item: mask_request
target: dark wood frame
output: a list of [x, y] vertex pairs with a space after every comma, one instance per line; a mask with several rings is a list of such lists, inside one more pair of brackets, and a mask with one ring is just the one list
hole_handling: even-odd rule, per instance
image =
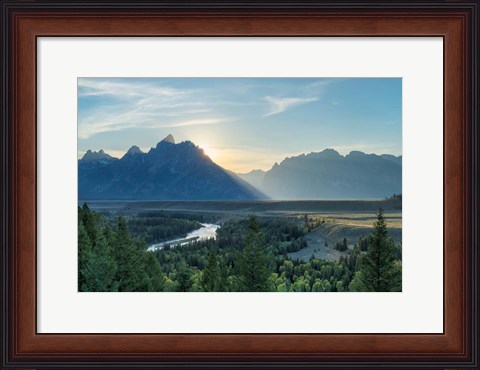
[[[479, 144], [478, 113], [479, 82], [478, 65], [479, 0], [439, 1], [381, 1], [333, 2], [307, 1], [299, 3], [281, 1], [257, 3], [252, 2], [186, 3], [111, 1], [2, 1], [2, 135], [1, 139], [2, 187], [1, 196], [2, 296], [2, 368], [129, 368], [210, 367], [295, 368], [307, 367], [330, 368], [478, 368], [478, 270], [479, 266], [478, 237]], [[36, 40], [38, 36], [409, 36], [441, 36], [444, 40], [444, 289], [444, 334], [439, 334], [210, 334], [167, 335], [163, 334], [36, 334]]]

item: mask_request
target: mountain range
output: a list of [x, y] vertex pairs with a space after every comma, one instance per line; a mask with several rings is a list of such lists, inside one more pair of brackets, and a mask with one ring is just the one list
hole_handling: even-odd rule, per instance
[[255, 170], [245, 174], [236, 174], [217, 165], [205, 154], [203, 150], [190, 141], [176, 143], [172, 135], [169, 135], [146, 153], [136, 146], [132, 146], [121, 159], [109, 155], [102, 150], [94, 151], [88, 150], [78, 162], [78, 195], [80, 200], [254, 200], [271, 198], [276, 199], [316, 199], [383, 198], [402, 191], [402, 158], [387, 154], [377, 155], [353, 151], [344, 157], [333, 149], [287, 158], [267, 171]]
[[332, 149], [326, 149], [322, 151], [286, 158], [280, 164], [275, 163], [269, 171], [254, 170], [245, 174], [239, 174], [239, 176], [273, 199], [346, 199], [369, 198], [383, 198], [402, 192], [402, 156], [368, 154], [358, 151], [353, 151], [344, 157]]
[[203, 150], [190, 141], [186, 141], [176, 144], [173, 135], [169, 135], [146, 153], [142, 152], [137, 146], [132, 146], [122, 158], [118, 159], [109, 155], [102, 150], [95, 152], [88, 150], [78, 162], [78, 197], [82, 200], [226, 200], [240, 200], [263, 199], [267, 197], [251, 185], [234, 174], [217, 165], [205, 154]]

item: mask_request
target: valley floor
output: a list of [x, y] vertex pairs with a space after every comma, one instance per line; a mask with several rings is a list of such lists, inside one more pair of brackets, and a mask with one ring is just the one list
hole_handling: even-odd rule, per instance
[[[375, 214], [351, 213], [344, 213], [340, 214], [318, 214], [317, 217], [322, 217], [325, 222], [304, 236], [308, 246], [299, 251], [288, 254], [288, 258], [294, 260], [298, 259], [306, 262], [313, 256], [320, 259], [339, 261], [341, 256], [345, 256], [349, 254], [360, 237], [365, 237], [371, 233], [373, 229], [373, 224], [376, 218]], [[385, 214], [389, 226], [388, 230], [389, 234], [396, 243], [401, 243], [402, 236], [401, 213], [392, 213]], [[343, 252], [333, 249], [335, 243], [342, 241], [344, 237], [347, 240], [348, 250]]]
[[385, 213], [401, 213], [401, 200], [395, 199], [377, 199], [365, 200], [303, 200], [299, 201], [291, 200], [243, 201], [120, 201], [79, 200], [79, 205], [87, 202], [90, 208], [98, 211], [105, 212], [111, 211], [126, 214], [132, 213], [161, 211], [170, 212], [180, 212], [204, 214], [219, 213], [233, 215], [249, 215], [254, 214], [258, 216], [291, 216], [309, 214], [350, 214], [359, 215], [356, 219], [360, 222], [360, 215], [365, 214], [369, 216], [382, 208]]
[[[389, 234], [397, 244], [402, 242], [402, 225], [401, 202], [397, 199], [382, 199], [380, 200], [339, 200], [279, 201], [275, 200], [265, 201], [88, 201], [89, 206], [96, 211], [125, 215], [132, 215], [142, 212], [155, 212], [195, 214], [204, 215], [220, 225], [230, 220], [240, 219], [253, 214], [262, 217], [279, 217], [296, 218], [306, 215], [313, 218], [326, 220], [325, 222], [304, 236], [308, 246], [296, 252], [288, 253], [288, 258], [293, 260], [308, 261], [313, 256], [320, 259], [339, 261], [340, 257], [348, 255], [360, 237], [364, 237], [371, 233], [378, 209], [382, 208], [389, 226]], [[347, 238], [348, 251], [339, 251], [334, 249], [334, 244], [342, 240]]]

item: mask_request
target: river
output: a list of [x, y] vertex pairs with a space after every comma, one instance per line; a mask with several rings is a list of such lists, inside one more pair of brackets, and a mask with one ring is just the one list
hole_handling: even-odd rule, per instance
[[173, 247], [182, 246], [194, 241], [205, 240], [213, 238], [214, 240], [216, 237], [216, 232], [220, 225], [212, 224], [202, 224], [201, 223], [202, 227], [189, 233], [185, 237], [181, 238], [174, 239], [159, 243], [150, 245], [148, 248], [148, 251], [153, 251], [158, 249], [162, 249], [165, 245], [169, 245]]

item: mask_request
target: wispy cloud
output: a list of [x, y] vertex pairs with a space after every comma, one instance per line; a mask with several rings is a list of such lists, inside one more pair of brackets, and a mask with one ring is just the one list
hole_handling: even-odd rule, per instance
[[78, 137], [82, 139], [87, 139], [93, 135], [105, 132], [113, 132], [135, 127], [135, 128], [152, 129], [168, 128], [220, 124], [226, 122], [226, 120], [218, 118], [200, 118], [196, 119], [172, 121], [170, 120], [158, 120], [158, 117], [154, 114], [148, 115], [140, 115], [135, 112], [126, 112], [128, 113], [112, 116], [108, 116], [102, 119], [97, 118], [94, 122], [79, 125], [78, 133]]
[[285, 97], [277, 97], [264, 92], [272, 87], [264, 81], [249, 81], [244, 84], [223, 84], [221, 90], [216, 88], [215, 81], [210, 85], [202, 83], [186, 85], [173, 79], [109, 78], [78, 78], [78, 91], [79, 103], [85, 104], [79, 109], [78, 124], [78, 135], [80, 139], [86, 139], [101, 133], [122, 131], [132, 128], [145, 129], [179, 127], [227, 123], [256, 114], [265, 117], [276, 115], [298, 106], [317, 101], [331, 81], [327, 80], [317, 81], [297, 88], [287, 87], [293, 90]]
[[80, 78], [78, 81], [79, 97], [94, 96], [109, 96], [128, 99], [135, 98], [142, 98], [150, 96], [162, 97], [173, 97], [186, 94], [185, 91], [180, 90], [169, 87], [165, 87], [147, 82], [138, 81], [132, 82], [127, 79], [114, 81], [114, 80]]
[[194, 119], [185, 121], [181, 121], [169, 124], [160, 127], [170, 128], [168, 127], [183, 127], [188, 126], [207, 125], [211, 125], [220, 124], [226, 122], [225, 120], [221, 119], [209, 118], [205, 118], [207, 119]]
[[[96, 102], [85, 115], [79, 115], [78, 137], [84, 140], [99, 133], [120, 131], [134, 127], [138, 129], [165, 128], [218, 124], [226, 122], [227, 118], [218, 113], [212, 112], [208, 105], [208, 98], [201, 89], [180, 89], [169, 86], [163, 86], [159, 83], [153, 83], [149, 80], [139, 80], [83, 79], [78, 79], [78, 93], [80, 99], [96, 98]], [[97, 102], [99, 98], [103, 98], [107, 103]]]
[[264, 99], [269, 105], [269, 111], [263, 116], [269, 116], [278, 114], [283, 112], [291, 108], [318, 100], [319, 99], [314, 97], [308, 98], [295, 98], [297, 97], [281, 98], [268, 96]]

